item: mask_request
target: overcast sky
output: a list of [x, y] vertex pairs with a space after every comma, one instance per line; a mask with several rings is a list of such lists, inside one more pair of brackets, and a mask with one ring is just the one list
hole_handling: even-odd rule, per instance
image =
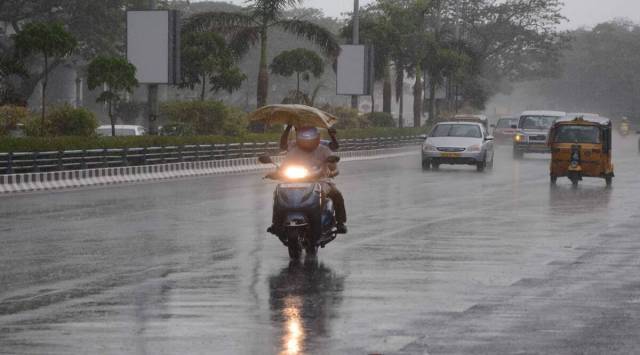
[[[589, 26], [615, 18], [620, 17], [628, 18], [636, 22], [640, 23], [640, 0], [564, 0], [565, 4], [564, 15], [569, 18], [570, 22], [562, 26], [565, 29]], [[303, 3], [305, 7], [313, 7], [322, 9], [327, 16], [338, 17], [343, 13], [352, 11], [354, 3], [350, 0], [307, 0]], [[246, 0], [226, 0], [229, 2], [242, 5]], [[373, 0], [360, 0], [361, 6], [374, 2]]]

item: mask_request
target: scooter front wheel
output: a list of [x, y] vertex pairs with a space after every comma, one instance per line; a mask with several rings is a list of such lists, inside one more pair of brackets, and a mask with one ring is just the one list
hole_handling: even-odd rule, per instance
[[287, 233], [287, 244], [289, 255], [292, 260], [296, 260], [300, 258], [302, 249], [300, 241], [301, 239], [301, 231], [295, 227], [294, 229], [290, 229]]

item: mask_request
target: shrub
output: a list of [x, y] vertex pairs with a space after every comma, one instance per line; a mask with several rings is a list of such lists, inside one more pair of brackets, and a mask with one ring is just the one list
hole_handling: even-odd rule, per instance
[[185, 132], [195, 135], [223, 135], [236, 136], [244, 133], [248, 124], [246, 117], [243, 111], [228, 107], [221, 102], [217, 101], [201, 101], [179, 102], [164, 102], [160, 108], [160, 114], [164, 122], [170, 125], [175, 124], [182, 124]]
[[[55, 108], [49, 112], [45, 118], [44, 126], [44, 131], [46, 136], [58, 137], [63, 136], [71, 136], [88, 137], [95, 136], [98, 125], [98, 121], [94, 113], [84, 108], [75, 108], [69, 104], [65, 104]], [[33, 117], [25, 124], [26, 131], [28, 136], [39, 136], [42, 132], [41, 127], [42, 123], [39, 118]]]
[[28, 119], [31, 114], [27, 108], [19, 106], [5, 105], [0, 107], [0, 136], [4, 136], [9, 134], [13, 130], [17, 129], [19, 123], [25, 123]]
[[[0, 152], [21, 152], [71, 150], [95, 149], [137, 148], [182, 145], [238, 143], [249, 142], [278, 142], [281, 132], [268, 134], [254, 134], [246, 133], [240, 136], [233, 137], [225, 136], [138, 136], [116, 137], [48, 137], [6, 138], [0, 139]], [[344, 130], [338, 130], [338, 139], [384, 137], [391, 137], [417, 135], [426, 132], [427, 127], [417, 128], [375, 128]]]
[[338, 118], [338, 122], [336, 123], [335, 128], [340, 129], [345, 129], [366, 128], [370, 126], [370, 123], [365, 115], [361, 115], [358, 110], [348, 107], [333, 107], [328, 105], [323, 107], [321, 109], [334, 115]]
[[367, 118], [370, 123], [372, 127], [395, 127], [396, 123], [393, 117], [390, 113], [382, 112], [375, 112], [367, 114]]
[[128, 124], [134, 124], [138, 118], [144, 111], [146, 104], [133, 101], [129, 102], [125, 101], [119, 101], [115, 107], [114, 116], [120, 119], [123, 123]]

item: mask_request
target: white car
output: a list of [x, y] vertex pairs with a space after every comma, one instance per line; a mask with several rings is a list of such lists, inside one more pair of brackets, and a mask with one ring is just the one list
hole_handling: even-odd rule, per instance
[[[116, 136], [143, 136], [147, 133], [143, 126], [135, 125], [115, 125], [115, 132]], [[102, 125], [97, 128], [96, 132], [98, 136], [112, 136], [112, 125]]]
[[547, 142], [549, 131], [555, 121], [566, 116], [566, 112], [550, 111], [525, 111], [520, 116], [516, 132], [513, 138], [513, 155], [515, 159], [521, 159], [525, 153], [549, 153], [550, 151]]
[[493, 137], [489, 135], [483, 124], [470, 122], [443, 122], [437, 124], [426, 139], [422, 147], [422, 165], [424, 169], [428, 169], [432, 167], [437, 170], [441, 164], [462, 165], [475, 165], [480, 172], [493, 167], [494, 151]]

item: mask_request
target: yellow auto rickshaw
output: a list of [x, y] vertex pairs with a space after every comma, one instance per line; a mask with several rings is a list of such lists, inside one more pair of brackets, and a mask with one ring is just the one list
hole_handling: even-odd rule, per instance
[[551, 149], [552, 157], [550, 172], [551, 183], [555, 184], [559, 177], [568, 177], [575, 187], [583, 177], [596, 177], [605, 179], [607, 186], [611, 186], [614, 175], [614, 168], [612, 162], [612, 125], [610, 119], [595, 117], [586, 118], [585, 117], [558, 119], [551, 128], [548, 143]]

